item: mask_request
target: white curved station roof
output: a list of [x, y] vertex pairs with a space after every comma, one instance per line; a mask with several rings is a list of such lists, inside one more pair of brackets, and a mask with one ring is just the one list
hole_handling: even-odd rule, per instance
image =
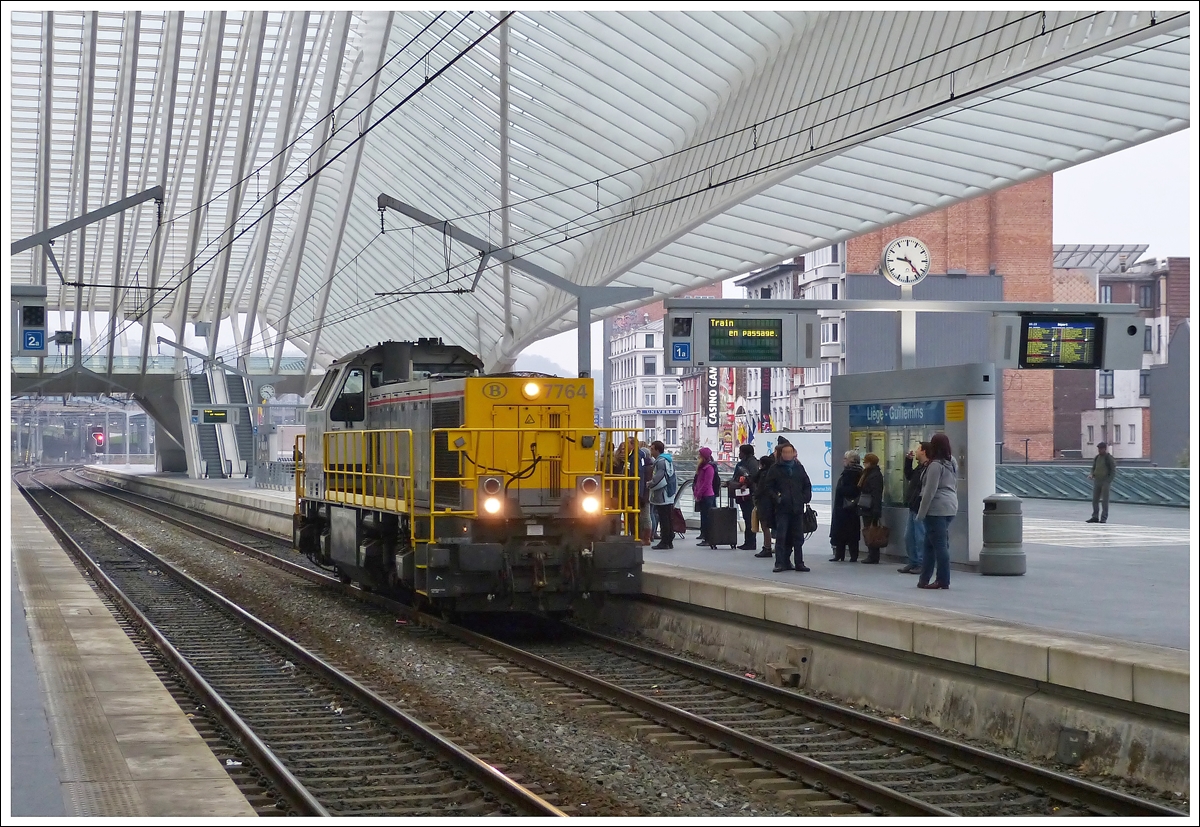
[[[390, 211], [381, 221], [375, 199], [385, 192], [582, 285], [629, 284], [672, 295], [1188, 127], [1190, 16], [1177, 12], [520, 12], [502, 24], [496, 15], [457, 12], [75, 13], [13, 13], [12, 236], [17, 239], [161, 182], [166, 190], [159, 289], [149, 292], [155, 213], [152, 203], [59, 240], [54, 249], [68, 280], [82, 282], [82, 310], [108, 313], [117, 303], [117, 336], [147, 313], [171, 325], [253, 313], [268, 326], [253, 339], [253, 352], [273, 354], [280, 332], [323, 362], [380, 339], [436, 336], [478, 350], [492, 368], [505, 366], [531, 341], [576, 325], [572, 298], [515, 270], [486, 266], [473, 293], [478, 253]], [[11, 259], [15, 282], [47, 280], [51, 305], [73, 311], [76, 295], [31, 251]], [[101, 352], [109, 334], [101, 321], [90, 349]]]

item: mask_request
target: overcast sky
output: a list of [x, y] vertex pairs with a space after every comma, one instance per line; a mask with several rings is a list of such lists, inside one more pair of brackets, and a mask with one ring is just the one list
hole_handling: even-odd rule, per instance
[[[1193, 171], [1190, 167], [1192, 132], [1188, 129], [1054, 174], [1054, 240], [1055, 244], [1148, 244], [1147, 257], [1186, 256], [1190, 254], [1191, 227], [1196, 218], [1190, 212]], [[561, 366], [567, 375], [576, 375], [576, 333], [571, 331], [535, 343], [522, 353], [544, 356]], [[601, 370], [603, 358], [601, 324], [595, 323], [592, 332], [593, 371]], [[725, 285], [725, 296], [740, 295], [729, 280]]]

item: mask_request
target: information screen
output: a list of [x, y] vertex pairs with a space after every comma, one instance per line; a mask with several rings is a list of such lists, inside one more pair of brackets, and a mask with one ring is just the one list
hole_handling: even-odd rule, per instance
[[777, 318], [710, 318], [709, 323], [709, 363], [728, 362], [732, 363], [781, 361], [783, 357], [783, 319]]
[[1022, 318], [1021, 345], [1019, 364], [1020, 368], [1098, 369], [1101, 365], [1103, 350], [1102, 344], [1104, 321], [1098, 317], [1042, 317], [1026, 316]]
[[228, 422], [228, 412], [223, 409], [203, 409], [203, 422], [207, 423], [218, 424]]

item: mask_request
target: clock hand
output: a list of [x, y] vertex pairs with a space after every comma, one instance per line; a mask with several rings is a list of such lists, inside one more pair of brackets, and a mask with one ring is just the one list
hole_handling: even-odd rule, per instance
[[901, 258], [898, 258], [898, 260], [903, 261], [908, 264], [915, 274], [919, 275], [919, 270], [913, 264], [909, 258], [905, 257]]

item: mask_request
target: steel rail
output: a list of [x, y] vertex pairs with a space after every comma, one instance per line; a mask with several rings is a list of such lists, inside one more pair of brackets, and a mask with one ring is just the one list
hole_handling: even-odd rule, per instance
[[925, 732], [819, 699], [793, 692], [663, 652], [569, 624], [562, 626], [577, 636], [591, 639], [601, 648], [659, 667], [663, 666], [681, 675], [854, 732], [885, 742], [889, 740], [911, 752], [972, 768], [993, 776], [996, 780], [1068, 802], [1074, 801], [1108, 815], [1143, 816], [1183, 816], [1182, 812], [1083, 780], [1078, 779], [934, 734]]
[[[585, 636], [628, 656], [657, 665], [664, 663], [683, 675], [801, 714], [823, 719], [831, 725], [884, 741], [891, 740], [909, 752], [992, 775], [1003, 783], [1102, 812], [1117, 815], [1183, 816], [1178, 810], [946, 738], [890, 722], [832, 703], [795, 693], [565, 623], [573, 634]], [[758, 763], [843, 798], [848, 796], [866, 805], [867, 800], [807, 772], [782, 768], [777, 752], [833, 771], [858, 783], [858, 777], [795, 754], [658, 701], [612, 685], [524, 650], [470, 631], [386, 597], [341, 583], [336, 578], [220, 536], [192, 524], [148, 510], [153, 515], [211, 538], [225, 546], [346, 595], [401, 614], [476, 649], [486, 651], [633, 712], [744, 757], [754, 758]], [[766, 750], [758, 751], [734, 747], [727, 733], [757, 741]], [[955, 815], [946, 809], [920, 809], [919, 814]], [[869, 806], [902, 815], [881, 803]], [[677, 726], [669, 722], [674, 712], [682, 715]], [[895, 795], [903, 795], [881, 785], [865, 782]], [[125, 502], [123, 498], [105, 491], [97, 491]], [[171, 503], [184, 512], [191, 509]], [[594, 682], [596, 691], [587, 687]], [[132, 493], [113, 487], [124, 494]]]
[[[33, 509], [64, 546], [67, 552], [77, 560], [107, 595], [119, 605], [128, 618], [148, 636], [157, 650], [178, 672], [206, 706], [242, 746], [298, 814], [310, 816], [331, 816], [327, 811], [256, 734], [103, 570], [57, 519], [34, 498], [27, 487], [18, 481], [18, 488]], [[35, 484], [66, 502], [71, 502], [36, 479], [30, 471], [29, 476]]]
[[[480, 787], [528, 814], [543, 816], [566, 817], [565, 813], [444, 737], [431, 730], [418, 720], [400, 710], [371, 690], [223, 596], [183, 572], [99, 517], [50, 487], [37, 483], [85, 517], [97, 523], [107, 534], [159, 568], [190, 589], [221, 607], [258, 635], [284, 650], [345, 691], [357, 701], [383, 718], [391, 725], [432, 749], [440, 758], [462, 768]], [[90, 562], [89, 568], [104, 574], [73, 539], [70, 544]], [[104, 581], [115, 589], [123, 606], [129, 600], [105, 575]], [[142, 613], [137, 612], [138, 622], [148, 629], [154, 628]], [[51, 521], [66, 538], [65, 529], [50, 516]], [[35, 506], [40, 513], [49, 517], [45, 509]], [[319, 573], [297, 567], [311, 574]], [[159, 633], [154, 640], [164, 639]], [[26, 493], [26, 499], [34, 499]]]

